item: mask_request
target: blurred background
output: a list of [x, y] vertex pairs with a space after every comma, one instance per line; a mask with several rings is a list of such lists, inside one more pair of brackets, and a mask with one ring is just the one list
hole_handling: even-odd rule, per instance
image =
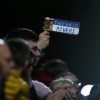
[[59, 58], [62, 59], [67, 62], [69, 66], [71, 71], [76, 74], [79, 78], [80, 79], [85, 81], [89, 83], [100, 83], [100, 77], [99, 79], [100, 73], [100, 10], [100, 1], [98, 0], [25, 0], [10, 0], [8, 1], [4, 0], [0, 0], [0, 36], [1, 38], [5, 36], [7, 32], [14, 28], [23, 27], [31, 28], [32, 29], [38, 34], [43, 31], [42, 26], [43, 26], [44, 18], [48, 16], [49, 17], [62, 19], [67, 20], [76, 21], [80, 22], [81, 26], [80, 27], [80, 32], [78, 36], [71, 36], [63, 34], [57, 33], [51, 33], [50, 45], [45, 51], [46, 55], [45, 59], [47, 60], [55, 58]]

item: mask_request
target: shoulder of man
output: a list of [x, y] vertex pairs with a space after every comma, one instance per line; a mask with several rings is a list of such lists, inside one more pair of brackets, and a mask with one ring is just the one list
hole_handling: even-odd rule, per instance
[[38, 97], [39, 96], [41, 98], [43, 98], [48, 95], [48, 94], [52, 92], [51, 89], [44, 84], [38, 81], [34, 80], [32, 80], [32, 84], [33, 84], [36, 91]]

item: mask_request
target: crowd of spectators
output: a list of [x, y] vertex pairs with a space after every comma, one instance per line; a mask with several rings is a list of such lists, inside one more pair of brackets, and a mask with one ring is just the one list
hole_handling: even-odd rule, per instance
[[[7, 33], [6, 37], [4, 39], [0, 39], [0, 100], [100, 100], [100, 99], [97, 99], [100, 97], [99, 90], [100, 92], [99, 86], [94, 86], [92, 90], [93, 92], [90, 93], [90, 96], [86, 97], [85, 96], [81, 94], [82, 83], [81, 82], [75, 74], [70, 71], [70, 67], [67, 63], [60, 59], [52, 59], [49, 61], [39, 64], [42, 66], [37, 66], [40, 61], [45, 55], [46, 54], [42, 51], [45, 49], [49, 46], [50, 38], [50, 33], [47, 31], [42, 32], [39, 36], [32, 30], [27, 28], [20, 28], [12, 30], [11, 31]], [[96, 94], [96, 95], [93, 94], [97, 93]]]

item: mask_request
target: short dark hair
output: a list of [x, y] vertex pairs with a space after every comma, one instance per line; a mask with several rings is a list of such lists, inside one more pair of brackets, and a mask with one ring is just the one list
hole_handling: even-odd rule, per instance
[[26, 60], [28, 60], [30, 56], [30, 53], [29, 48], [27, 42], [27, 41], [20, 39], [11, 39], [7, 41], [6, 42], [11, 51], [12, 55], [12, 56], [17, 67], [24, 67], [25, 65]]
[[33, 30], [26, 28], [18, 28], [16, 29], [15, 29], [9, 32], [8, 33], [6, 37], [7, 41], [9, 39], [18, 38], [28, 40], [37, 41], [38, 40], [38, 36], [37, 35]]
[[59, 59], [53, 59], [55, 60], [51, 60], [41, 66], [44, 67], [44, 68], [54, 79], [59, 75], [61, 74], [69, 71], [67, 63], [66, 63], [63, 61]]

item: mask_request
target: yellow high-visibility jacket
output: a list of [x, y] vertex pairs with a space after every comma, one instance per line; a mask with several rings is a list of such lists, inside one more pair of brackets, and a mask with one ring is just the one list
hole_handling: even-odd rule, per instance
[[5, 82], [4, 89], [4, 95], [6, 100], [28, 100], [29, 99], [28, 95], [29, 91], [29, 85], [21, 78], [19, 73], [18, 70], [14, 69], [10, 72], [10, 73]]

